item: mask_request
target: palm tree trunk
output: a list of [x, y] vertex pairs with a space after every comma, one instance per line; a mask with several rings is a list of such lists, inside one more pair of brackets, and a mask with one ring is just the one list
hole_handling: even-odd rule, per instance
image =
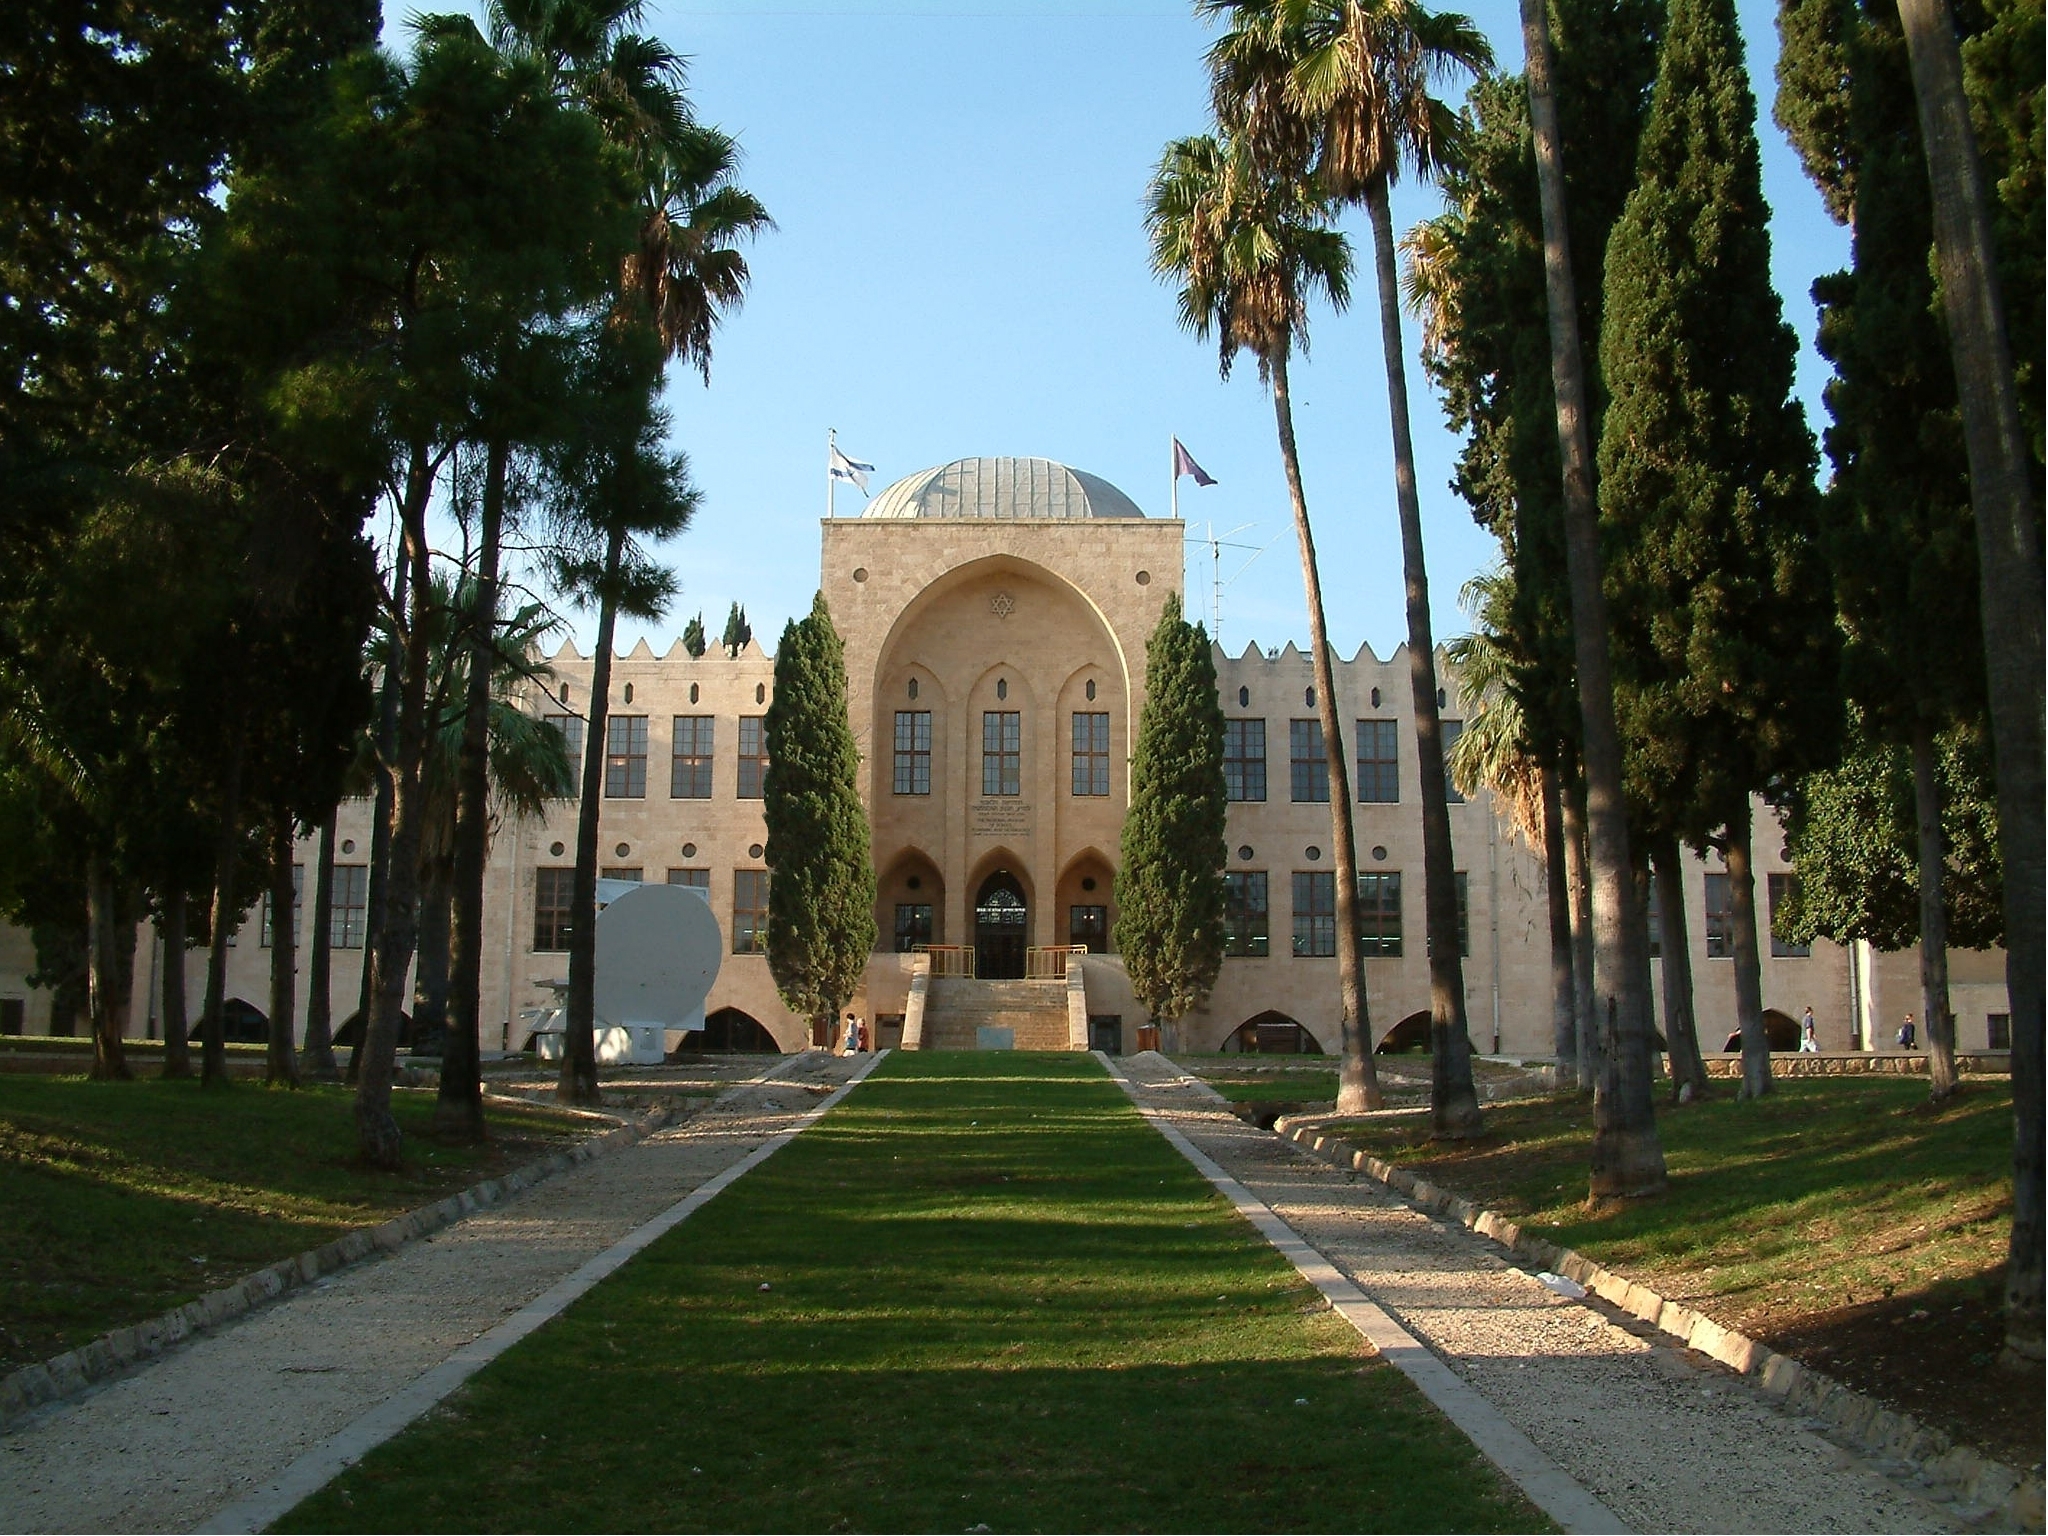
[[1666, 1188], [1665, 1161], [1656, 1127], [1650, 1056], [1650, 1001], [1641, 979], [1648, 935], [1627, 891], [1631, 863], [1622, 776], [1622, 754], [1614, 710], [1607, 619], [1582, 360], [1565, 207], [1564, 176], [1552, 75], [1547, 9], [1544, 0], [1521, 0], [1543, 228], [1547, 303], [1558, 434], [1564, 471], [1564, 517], [1587, 794], [1599, 1004], [1613, 1024], [1613, 1049], [1601, 1067], [1606, 1091], [1596, 1094], [1590, 1187], [1592, 1198], [1648, 1196]]
[[1581, 1092], [1596, 1096], [1603, 1091], [1603, 1051], [1595, 1004], [1594, 966], [1595, 954], [1591, 901], [1591, 880], [1587, 866], [1583, 786], [1574, 779], [1566, 783], [1562, 797], [1562, 822], [1572, 937], [1573, 981], [1573, 1007]]
[[331, 1011], [332, 893], [337, 813], [331, 810], [321, 826], [316, 862], [308, 966], [306, 1023], [298, 1070], [307, 1081], [332, 1083], [339, 1080], [340, 1075], [333, 1051]]
[[1576, 1089], [1581, 1081], [1574, 976], [1574, 947], [1570, 879], [1567, 868], [1557, 768], [1547, 765], [1540, 770], [1544, 822], [1546, 891], [1550, 939], [1553, 1050], [1556, 1060], [1556, 1084], [1561, 1089]]
[[[122, 978], [132, 974], [132, 964], [122, 965], [118, 949], [123, 939], [118, 882], [101, 854], [89, 853], [86, 862], [86, 884], [88, 907], [88, 996], [93, 1045], [92, 1079], [127, 1080], [134, 1076], [125, 1059], [124, 1035], [131, 995]], [[124, 937], [132, 950], [134, 938], [132, 927]]]
[[609, 690], [617, 606], [615, 592], [623, 557], [624, 531], [616, 527], [609, 533], [590, 693], [572, 895], [568, 993], [563, 1060], [557, 1096], [571, 1103], [594, 1104], [601, 1100], [596, 1071], [594, 1032], [595, 927], [599, 824], [602, 802]]
[[1698, 1039], [1681, 855], [1678, 838], [1667, 832], [1653, 840], [1652, 858], [1661, 918], [1660, 951], [1665, 1010], [1665, 1031], [1670, 1059], [1673, 1097], [1676, 1102], [1695, 1101], [1705, 1097], [1710, 1088]]
[[1945, 909], [1942, 888], [1946, 854], [1941, 822], [1941, 789], [1936, 770], [1936, 747], [1931, 722], [1916, 712], [1911, 746], [1916, 807], [1920, 912], [1920, 976], [1927, 1033], [1930, 1100], [1940, 1104], [1960, 1087], [1956, 1065], [1954, 1017], [1950, 1010]]
[[1291, 409], [1287, 355], [1284, 351], [1268, 360], [1279, 442], [1290, 497], [1306, 592], [1318, 713], [1323, 732], [1329, 783], [1335, 887], [1335, 941], [1340, 987], [1340, 1075], [1337, 1111], [1347, 1114], [1379, 1109], [1385, 1104], [1374, 1066], [1357, 913], [1357, 871], [1350, 784], [1339, 718], [1319, 574], [1301, 476]]
[[[365, 942], [360, 971], [355, 1030], [345, 1078], [350, 1084], [358, 1082], [371, 1005], [376, 936], [383, 930], [391, 855], [394, 781], [391, 766], [396, 761], [402, 665], [394, 644], [386, 644], [384, 671], [379, 683], [377, 732], [374, 745], [375, 786], [365, 905]], [[393, 608], [402, 614], [409, 602], [410, 566], [401, 559], [393, 576]]]
[[499, 439], [488, 444], [485, 482], [480, 510], [478, 560], [472, 607], [466, 622], [469, 654], [462, 740], [457, 772], [457, 822], [455, 831], [447, 1026], [434, 1122], [436, 1133], [453, 1140], [478, 1141], [486, 1135], [480, 1073], [484, 884], [489, 841], [489, 716], [496, 655], [499, 565], [509, 443]]
[[414, 1050], [429, 1054], [446, 1043], [450, 966], [450, 937], [453, 892], [452, 869], [446, 856], [434, 856], [423, 861], [418, 900], [418, 930], [414, 976], [412, 1026], [406, 1043]]
[[1995, 269], [1991, 228], [1953, 28], [1946, 0], [1902, 0], [1900, 10], [1914, 82], [1933, 197], [1936, 250], [1965, 433], [1977, 534], [2004, 883], [2008, 1002], [2012, 1025], [2012, 1087], [2015, 1108], [2014, 1208], [2008, 1269], [2005, 1365], [2039, 1364], [2044, 1354], [2044, 949], [2044, 925], [2043, 612], [2042, 529], [2032, 459], [2014, 395], [2015, 374]]
[[1749, 796], [1742, 795], [1740, 813], [1730, 818], [1725, 831], [1725, 859], [1730, 885], [1729, 939], [1733, 963], [1736, 1010], [1742, 1045], [1742, 1098], [1757, 1098], [1773, 1091], [1769, 1045], [1762, 1014], [1761, 976], [1752, 856], [1753, 818]]
[[1425, 883], [1425, 921], [1432, 1004], [1432, 1136], [1439, 1139], [1463, 1139], [1483, 1134], [1483, 1121], [1473, 1080], [1461, 951], [1458, 939], [1457, 898], [1427, 578], [1400, 325], [1400, 292], [1387, 188], [1383, 179], [1369, 187], [1366, 199], [1374, 246], [1395, 470], [1396, 498], [1403, 560], [1410, 675], [1420, 781]]
[[300, 1086], [294, 1058], [294, 1032], [296, 965], [296, 906], [293, 876], [294, 824], [289, 812], [274, 815], [270, 840], [271, 961], [266, 1061], [266, 1083]]
[[159, 934], [164, 957], [161, 976], [161, 1003], [164, 1021], [164, 1063], [162, 1076], [170, 1080], [192, 1077], [186, 992], [187, 895], [181, 887], [164, 893], [160, 898]]
[[239, 917], [239, 903], [235, 889], [235, 874], [241, 841], [240, 798], [244, 751], [243, 724], [238, 718], [231, 726], [231, 744], [217, 830], [206, 987], [200, 1027], [202, 1087], [226, 1087], [223, 1016], [228, 944]]
[[406, 980], [419, 935], [417, 906], [422, 820], [420, 773], [426, 734], [426, 695], [430, 657], [428, 545], [424, 523], [433, 478], [423, 446], [415, 446], [402, 513], [403, 559], [408, 563], [410, 586], [396, 720], [396, 754], [391, 771], [392, 813], [384, 908], [369, 958], [372, 973], [370, 1010], [365, 1018], [355, 1112], [359, 1151], [372, 1167], [393, 1168], [398, 1165], [402, 1137], [390, 1106]]

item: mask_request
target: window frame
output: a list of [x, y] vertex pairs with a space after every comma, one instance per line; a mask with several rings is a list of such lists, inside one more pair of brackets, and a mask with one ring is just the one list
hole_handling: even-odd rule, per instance
[[[759, 800], [765, 797], [764, 784], [769, 760], [765, 740], [765, 716], [739, 716], [738, 720], [736, 778], [736, 799]], [[753, 749], [749, 751], [750, 737]]]
[[[1269, 870], [1226, 870], [1224, 905], [1224, 957], [1229, 958], [1269, 958], [1271, 951], [1271, 911]], [[1256, 903], [1250, 898], [1255, 890]]]
[[1110, 715], [1108, 711], [1073, 711], [1071, 728], [1073, 749], [1071, 781], [1071, 795], [1084, 798], [1107, 797], [1110, 793]]
[[1363, 870], [1358, 873], [1357, 919], [1362, 958], [1401, 959], [1405, 952], [1402, 870]]
[[1291, 892], [1291, 953], [1294, 958], [1330, 958], [1336, 956], [1335, 872], [1328, 870], [1292, 871]]
[[715, 715], [672, 715], [672, 742], [670, 799], [710, 800], [714, 797], [715, 751]]
[[983, 710], [982, 797], [987, 798], [1021, 797], [1021, 710]]
[[1728, 873], [1709, 870], [1704, 875], [1702, 898], [1702, 924], [1706, 956], [1710, 959], [1733, 959], [1732, 922], [1732, 879]]
[[573, 910], [574, 866], [536, 866], [535, 872], [532, 943], [531, 950], [535, 953], [560, 953], [568, 951]]
[[607, 717], [604, 795], [606, 799], [646, 799], [646, 767], [648, 751], [648, 715], [621, 715]]
[[1329, 800], [1329, 767], [1320, 718], [1292, 718], [1289, 722], [1290, 802], [1301, 804], [1327, 804]]
[[894, 712], [893, 737], [892, 793], [901, 796], [929, 796], [931, 792], [932, 711], [926, 710], [898, 710]]
[[768, 915], [770, 872], [765, 869], [735, 869], [733, 882], [731, 947], [734, 954], [764, 954]]
[[[1357, 801], [1362, 804], [1400, 804], [1399, 722], [1395, 719], [1361, 718], [1355, 721]], [[1369, 754], [1368, 735], [1373, 738]]]
[[1779, 939], [1776, 929], [1776, 914], [1781, 900], [1789, 900], [1797, 893], [1799, 877], [1796, 871], [1769, 872], [1766, 876], [1766, 918], [1770, 933], [1770, 956], [1777, 959], [1812, 958], [1812, 943], [1796, 944]]
[[[1268, 796], [1267, 720], [1261, 717], [1226, 717], [1223, 762], [1227, 801], [1233, 803], [1264, 803]], [[1251, 751], [1253, 735], [1256, 735], [1256, 752]]]
[[365, 948], [367, 936], [368, 865], [335, 863], [330, 868], [329, 948], [333, 950]]

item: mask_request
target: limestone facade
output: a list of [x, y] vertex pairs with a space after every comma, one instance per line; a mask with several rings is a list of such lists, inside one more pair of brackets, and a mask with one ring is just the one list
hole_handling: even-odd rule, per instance
[[[822, 522], [820, 584], [846, 648], [849, 716], [861, 750], [878, 885], [876, 950], [855, 1008], [879, 1023], [882, 1044], [905, 1009], [913, 943], [977, 948], [984, 975], [1012, 962], [1009, 949], [1087, 943], [1087, 1010], [1132, 1048], [1145, 1016], [1109, 946], [1130, 747], [1144, 705], [1145, 645], [1168, 595], [1182, 592], [1184, 524], [1145, 516], [1113, 487], [1042, 460], [966, 460], [901, 481], [870, 503], [870, 515]], [[809, 1026], [785, 1008], [750, 937], [766, 904], [758, 729], [773, 688], [773, 661], [758, 645], [691, 658], [678, 641], [659, 657], [643, 641], [613, 665], [600, 851], [603, 874], [704, 885], [728, 950], [707, 1008], [731, 1043], [802, 1049]], [[1220, 699], [1232, 729], [1228, 867], [1237, 901], [1232, 953], [1207, 1004], [1168, 1042], [1195, 1051], [1234, 1047], [1258, 1024], [1296, 1024], [1323, 1050], [1337, 1045], [1329, 812], [1318, 779], [1310, 658], [1293, 645], [1216, 655]], [[1361, 649], [1336, 665], [1339, 718], [1349, 722], [1357, 859], [1380, 914], [1365, 971], [1375, 1039], [1428, 1011], [1419, 797], [1408, 653]], [[1470, 1033], [1479, 1050], [1537, 1057], [1549, 1053], [1549, 936], [1542, 863], [1480, 796], [1451, 806], [1454, 857], [1465, 891], [1464, 978]], [[487, 873], [486, 1048], [518, 1048], [567, 965], [554, 910], [574, 859], [575, 803], [500, 829]], [[1918, 995], [1916, 959], [1817, 942], [1809, 955], [1783, 954], [1765, 937], [1764, 1004], [1792, 1019], [1813, 1008], [1823, 1051], [1886, 1048]], [[1708, 929], [1724, 878], [1719, 863], [1692, 858], [1685, 874], [1700, 1043], [1712, 1053], [1734, 1027], [1733, 963]], [[2003, 956], [1957, 953], [1951, 994], [1961, 1048], [1987, 1049], [2004, 1006]], [[0, 928], [0, 1003], [32, 1033], [49, 1029], [48, 995], [25, 984], [34, 962], [24, 934]], [[526, 706], [580, 732], [591, 662], [565, 643]], [[263, 1010], [269, 958], [260, 903], [243, 926], [230, 965], [230, 992]], [[361, 974], [361, 923], [335, 918], [334, 1023], [353, 1014]], [[358, 890], [371, 834], [369, 801], [341, 808], [338, 888]], [[1790, 869], [1768, 809], [1759, 807], [1756, 859], [1759, 920]], [[157, 1006], [144, 988], [162, 961], [146, 930], [139, 939], [134, 1035], [156, 1035]], [[1440, 664], [1444, 720], [1461, 722], [1464, 705]], [[203, 958], [195, 954], [187, 982], [196, 1015]]]

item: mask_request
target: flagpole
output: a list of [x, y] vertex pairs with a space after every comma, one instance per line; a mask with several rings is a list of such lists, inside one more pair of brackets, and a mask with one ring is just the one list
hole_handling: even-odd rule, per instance
[[836, 428], [828, 429], [827, 520], [833, 519], [836, 512], [835, 494], [836, 490], [836, 480], [832, 472], [832, 450], [836, 445]]
[[1179, 477], [1178, 468], [1177, 438], [1170, 438], [1170, 505], [1172, 518], [1178, 521], [1178, 481]]

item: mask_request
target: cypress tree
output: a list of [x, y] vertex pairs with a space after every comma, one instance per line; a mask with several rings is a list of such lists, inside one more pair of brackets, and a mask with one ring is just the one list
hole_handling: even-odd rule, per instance
[[722, 636], [722, 643], [729, 656], [736, 657], [752, 637], [751, 627], [747, 620], [744, 609], [735, 601], [730, 608]]
[[763, 786], [767, 865], [771, 872], [766, 953], [780, 996], [792, 1010], [828, 1025], [855, 993], [876, 935], [870, 827], [858, 790], [859, 755], [849, 722], [843, 649], [821, 592], [807, 617], [787, 624], [775, 658], [775, 688], [763, 725], [768, 762]]
[[1796, 344], [1770, 280], [1767, 217], [1750, 92], [1732, 0], [1673, 0], [1638, 161], [1639, 179], [1607, 248], [1601, 362], [1610, 397], [1599, 449], [1600, 497], [1615, 648], [1617, 713], [1633, 748], [1631, 797], [1691, 842], [1721, 846], [1730, 878], [1737, 1006], [1743, 1034], [1745, 1095], [1769, 1091], [1750, 857], [1750, 795], [1823, 761], [1838, 729], [1837, 641], [1827, 572], [1819, 557], [1815, 445], [1792, 391]]
[[707, 641], [701, 611], [690, 619], [685, 626], [681, 638], [686, 653], [694, 659], [702, 657], [707, 649]]
[[1210, 643], [1203, 626], [1186, 623], [1178, 595], [1169, 595], [1147, 648], [1146, 700], [1132, 757], [1130, 803], [1122, 834], [1115, 937], [1136, 995], [1155, 1019], [1179, 1019], [1200, 1005], [1216, 982], [1223, 956], [1226, 791], [1223, 769], [1224, 723]]

